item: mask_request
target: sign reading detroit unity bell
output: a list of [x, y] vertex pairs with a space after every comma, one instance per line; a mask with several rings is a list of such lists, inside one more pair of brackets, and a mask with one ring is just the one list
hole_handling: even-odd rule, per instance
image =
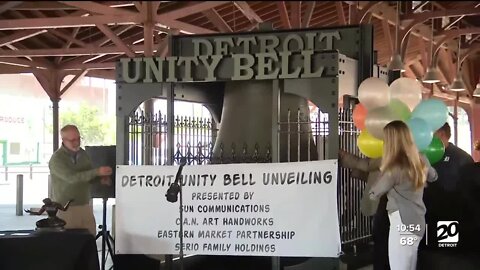
[[123, 81], [127, 83], [135, 83], [215, 81], [274, 79], [289, 79], [323, 77], [325, 69], [321, 62], [323, 51], [336, 49], [335, 42], [340, 43], [343, 34], [337, 29], [335, 30], [327, 30], [281, 33], [250, 33], [233, 35], [197, 36], [185, 36], [173, 37], [173, 45], [172, 56], [162, 57], [126, 58], [120, 60]]

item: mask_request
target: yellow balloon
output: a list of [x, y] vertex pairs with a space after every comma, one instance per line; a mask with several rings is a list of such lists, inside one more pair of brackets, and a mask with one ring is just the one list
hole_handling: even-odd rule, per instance
[[363, 130], [362, 130], [357, 140], [357, 144], [359, 149], [361, 153], [370, 158], [378, 158], [382, 156], [383, 154], [383, 140], [378, 139], [374, 137], [365, 129]]

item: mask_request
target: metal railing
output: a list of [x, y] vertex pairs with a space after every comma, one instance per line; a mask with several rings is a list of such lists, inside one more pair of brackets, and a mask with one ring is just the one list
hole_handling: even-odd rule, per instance
[[[229, 151], [224, 151], [224, 145], [219, 141], [219, 155], [214, 157], [212, 153], [216, 139], [217, 129], [213, 119], [205, 119], [177, 116], [174, 123], [175, 131], [175, 142], [174, 157], [177, 163], [182, 157], [186, 157], [189, 164], [206, 164], [253, 163], [271, 162], [271, 150], [270, 145], [229, 145], [225, 147]], [[350, 247], [355, 249], [357, 245], [364, 244], [371, 241], [372, 219], [361, 214], [360, 207], [361, 197], [366, 184], [360, 180], [351, 177], [349, 170], [339, 167], [338, 180], [338, 207], [341, 239], [344, 247]], [[159, 113], [147, 114], [141, 111], [129, 117], [129, 155], [131, 164], [139, 165], [146, 164], [162, 165], [166, 163], [166, 116]], [[298, 109], [295, 114], [289, 111], [287, 120], [278, 124], [287, 128], [280, 128], [279, 136], [287, 136], [287, 151], [288, 161], [295, 162], [291, 156], [300, 157], [300, 153], [308, 152], [308, 160], [312, 160], [310, 153], [311, 148], [316, 147], [316, 152], [320, 161], [327, 157], [328, 147], [334, 147], [328, 144], [329, 128], [328, 115], [318, 110], [313, 117], [302, 114]], [[356, 143], [359, 132], [354, 125], [351, 108], [341, 108], [338, 113], [339, 125], [339, 148], [360, 156]], [[304, 135], [308, 145], [299, 145]], [[149, 158], [152, 163], [145, 163]]]
[[15, 203], [16, 215], [19, 216], [23, 215], [23, 211], [24, 205], [40, 205], [43, 199], [49, 196], [48, 192], [49, 170], [47, 165], [35, 165], [31, 164], [26, 166], [21, 165], [7, 166], [0, 166], [0, 204], [10, 205]]

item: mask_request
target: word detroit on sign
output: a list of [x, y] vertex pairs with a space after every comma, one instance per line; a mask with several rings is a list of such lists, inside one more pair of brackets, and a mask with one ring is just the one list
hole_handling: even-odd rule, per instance
[[180, 249], [179, 238], [179, 224], [183, 222], [184, 254], [223, 255], [292, 256], [325, 257], [338, 257], [341, 250], [337, 209], [337, 160], [307, 162], [254, 164], [201, 165], [184, 167], [182, 174], [183, 204], [183, 220], [179, 220], [179, 202], [171, 203], [166, 200], [165, 193], [175, 178], [178, 166], [117, 166], [116, 177], [116, 253], [121, 254], [178, 254]]

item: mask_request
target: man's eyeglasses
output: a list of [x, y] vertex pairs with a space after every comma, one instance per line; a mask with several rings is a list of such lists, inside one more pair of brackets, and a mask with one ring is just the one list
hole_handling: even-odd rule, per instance
[[62, 139], [63, 141], [74, 142], [79, 141], [83, 138], [82, 137], [78, 137], [76, 138], [71, 139], [63, 138]]

